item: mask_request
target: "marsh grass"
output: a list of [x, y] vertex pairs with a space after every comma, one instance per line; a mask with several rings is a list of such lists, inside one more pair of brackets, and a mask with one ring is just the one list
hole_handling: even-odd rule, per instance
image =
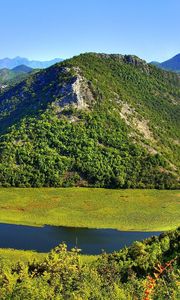
[[179, 209], [180, 191], [176, 190], [121, 190], [86, 188], [0, 188], [0, 222], [41, 226], [45, 224], [51, 225], [96, 228], [115, 228], [121, 230], [157, 231], [175, 229], [179, 224]]

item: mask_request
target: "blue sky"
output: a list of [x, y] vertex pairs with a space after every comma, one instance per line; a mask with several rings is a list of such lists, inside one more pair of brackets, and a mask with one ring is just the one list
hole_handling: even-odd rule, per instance
[[180, 52], [180, 0], [0, 0], [0, 58], [20, 56], [42, 60], [58, 57], [66, 58], [84, 52], [94, 51], [99, 52], [129, 54], [135, 54], [149, 61], [154, 60], [163, 61]]

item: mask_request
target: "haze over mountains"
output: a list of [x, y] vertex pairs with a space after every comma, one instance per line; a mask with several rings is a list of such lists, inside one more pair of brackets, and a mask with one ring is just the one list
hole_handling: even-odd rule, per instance
[[30, 60], [26, 58], [24, 58], [17, 56], [17, 57], [10, 59], [12, 58], [6, 58], [0, 59], [0, 69], [5, 68], [12, 69], [20, 65], [25, 65], [31, 68], [35, 69], [39, 69], [46, 68], [58, 62], [62, 61], [62, 59], [60, 58], [56, 58], [52, 60], [48, 61], [44, 61]]
[[160, 68], [164, 69], [165, 70], [173, 71], [179, 73], [180, 71], [180, 53], [171, 58], [161, 63], [157, 62], [150, 62]]
[[19, 65], [15, 67], [11, 70], [17, 73], [21, 72], [24, 73], [29, 73], [34, 69], [25, 65]]
[[86, 53], [64, 61], [29, 76], [17, 85], [0, 92], [0, 171], [0, 185], [5, 186], [84, 186], [128, 188], [175, 188], [179, 187], [180, 103], [180, 79], [178, 74], [169, 72], [159, 69], [135, 56], [130, 55]]

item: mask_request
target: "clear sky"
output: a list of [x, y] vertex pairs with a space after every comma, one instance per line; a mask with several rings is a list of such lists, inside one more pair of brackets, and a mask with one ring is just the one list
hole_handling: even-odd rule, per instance
[[171, 57], [180, 52], [180, 0], [0, 0], [0, 58], [20, 56], [41, 60], [50, 59], [57, 57], [67, 58], [80, 53], [92, 51], [99, 52], [129, 54], [135, 54], [149, 61], [154, 60], [163, 61]]

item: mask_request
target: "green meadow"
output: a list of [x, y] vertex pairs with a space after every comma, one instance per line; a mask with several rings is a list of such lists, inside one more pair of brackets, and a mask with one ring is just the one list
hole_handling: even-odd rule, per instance
[[5, 265], [9, 265], [17, 263], [20, 259], [20, 261], [26, 263], [29, 261], [37, 260], [39, 261], [46, 257], [47, 254], [43, 253], [39, 253], [34, 251], [12, 249], [8, 249], [0, 248], [0, 262], [4, 264]]
[[[21, 250], [4, 248], [0, 248], [0, 263], [7, 266], [8, 265], [16, 264], [19, 261], [26, 263], [34, 261], [41, 261], [47, 257], [48, 253], [39, 253], [35, 251], [25, 250]], [[98, 255], [85, 255], [81, 254], [80, 257], [79, 257], [82, 264], [85, 263], [91, 264], [94, 261], [100, 256]]]
[[44, 224], [81, 227], [98, 228], [115, 228], [121, 230], [161, 231], [165, 230], [174, 229], [179, 225], [179, 209], [180, 191], [176, 190], [121, 190], [86, 188], [0, 188], [0, 222], [32, 225], [37, 226], [43, 226]]

